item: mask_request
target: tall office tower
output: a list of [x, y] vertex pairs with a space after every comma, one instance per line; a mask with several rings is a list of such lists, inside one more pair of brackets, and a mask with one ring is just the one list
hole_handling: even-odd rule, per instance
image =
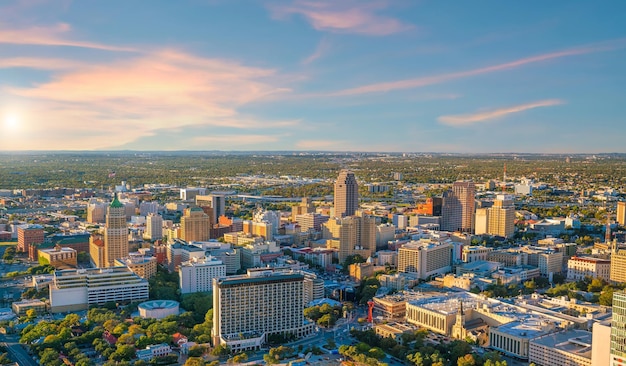
[[181, 219], [181, 238], [187, 242], [196, 241], [208, 241], [210, 237], [210, 229], [211, 225], [209, 216], [199, 207], [185, 209], [184, 215]]
[[473, 228], [473, 220], [475, 208], [475, 184], [472, 182], [459, 182], [454, 182], [452, 189], [453, 193], [459, 200], [461, 208], [461, 224], [460, 231], [465, 232], [471, 232]]
[[[207, 214], [211, 217], [211, 224], [219, 223], [219, 217], [225, 215], [225, 195], [219, 194], [210, 194], [208, 195], [200, 195], [196, 196], [196, 205], [204, 209]], [[208, 208], [210, 208], [210, 214], [208, 209]]]
[[626, 201], [619, 201], [617, 204], [617, 221], [619, 225], [626, 226]]
[[475, 213], [475, 229], [474, 231], [475, 235], [481, 235], [489, 233], [489, 209], [485, 208], [478, 208]]
[[232, 352], [237, 352], [260, 348], [268, 336], [275, 334], [291, 334], [300, 337], [310, 334], [315, 330], [311, 323], [306, 323], [303, 314], [304, 303], [303, 299], [304, 275], [300, 273], [283, 273], [263, 268], [249, 269], [246, 275], [231, 276], [213, 279], [213, 330], [214, 344], [228, 345]]
[[[512, 197], [508, 195], [498, 195], [493, 206], [489, 208], [488, 221], [489, 222], [488, 229], [489, 234], [507, 238], [513, 235], [515, 230], [514, 219], [515, 221], [515, 208]], [[477, 214], [476, 213], [478, 219], [478, 212]]]
[[616, 251], [614, 247], [614, 250], [611, 255], [610, 274], [610, 281], [613, 283], [621, 283], [626, 282], [626, 250], [621, 249]]
[[113, 267], [116, 259], [127, 257], [129, 253], [128, 230], [126, 219], [125, 207], [118, 199], [116, 195], [107, 210], [104, 238], [104, 256], [107, 267]]
[[163, 218], [159, 215], [154, 213], [150, 213], [150, 214], [146, 216], [146, 236], [151, 240], [157, 240], [163, 238]]
[[473, 223], [475, 207], [475, 186], [473, 182], [463, 182], [459, 181], [454, 183], [451, 190], [444, 192], [442, 201], [442, 220], [441, 229], [444, 231], [452, 231], [471, 232], [473, 229]]
[[626, 293], [622, 291], [613, 293], [612, 312], [610, 347], [610, 366], [623, 366], [626, 362]]
[[460, 230], [462, 223], [462, 211], [460, 202], [458, 198], [454, 194], [451, 190], [445, 191], [442, 196], [442, 208], [441, 223], [440, 227], [442, 231], [450, 231], [452, 232]]
[[87, 207], [87, 217], [86, 221], [89, 223], [101, 223], [105, 222], [106, 205], [101, 203], [96, 202], [94, 203], [89, 203]]
[[304, 197], [299, 205], [293, 206], [292, 209], [292, 215], [291, 219], [293, 223], [297, 221], [297, 216], [299, 215], [303, 215], [309, 213], [315, 213], [316, 210], [309, 197]]
[[338, 250], [339, 263], [343, 263], [348, 256], [359, 254], [364, 258], [368, 258], [375, 252], [376, 246], [376, 218], [364, 216], [364, 217], [351, 216], [342, 218], [338, 217], [331, 219], [322, 225], [323, 238], [327, 240], [327, 248]]
[[334, 186], [334, 217], [342, 217], [355, 215], [359, 205], [358, 185], [354, 173], [348, 170], [341, 170]]

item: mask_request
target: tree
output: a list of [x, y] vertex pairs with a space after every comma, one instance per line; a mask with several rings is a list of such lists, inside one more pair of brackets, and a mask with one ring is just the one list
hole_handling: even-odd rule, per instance
[[110, 355], [109, 359], [111, 360], [120, 361], [124, 360], [129, 361], [135, 357], [135, 350], [134, 346], [128, 345], [121, 345], [117, 347], [117, 349]]
[[221, 344], [216, 345], [211, 352], [212, 355], [217, 356], [224, 356], [229, 354], [230, 352], [230, 350], [228, 346], [225, 346]]
[[587, 289], [588, 292], [598, 292], [602, 291], [602, 290], [605, 285], [601, 279], [595, 278], [594, 278], [588, 286]]
[[476, 366], [476, 362], [472, 354], [467, 354], [463, 356], [458, 358], [457, 362], [457, 366]]
[[30, 321], [35, 318], [36, 318], [37, 314], [35, 310], [33, 309], [28, 309], [26, 312], [26, 316], [28, 319], [28, 321]]
[[248, 355], [245, 353], [241, 353], [236, 355], [232, 358], [233, 363], [238, 364], [247, 362], [248, 358]]
[[186, 361], [184, 365], [185, 366], [202, 366], [206, 365], [206, 364], [202, 358], [198, 357], [189, 357]]
[[60, 359], [59, 358], [59, 353], [55, 350], [50, 348], [46, 348], [40, 355], [40, 363], [44, 365], [60, 365], [61, 363]]
[[206, 350], [205, 347], [204, 347], [200, 345], [195, 345], [190, 348], [188, 353], [189, 357], [200, 357], [204, 354]]
[[602, 292], [599, 297], [599, 304], [605, 306], [612, 306], [613, 297], [613, 293], [614, 291], [612, 287], [607, 285], [603, 288]]

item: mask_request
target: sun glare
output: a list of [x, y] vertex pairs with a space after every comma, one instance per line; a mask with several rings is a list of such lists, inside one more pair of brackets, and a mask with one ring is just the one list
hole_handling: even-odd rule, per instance
[[4, 120], [4, 124], [6, 128], [13, 130], [17, 129], [18, 127], [19, 122], [17, 117], [14, 115], [7, 115]]

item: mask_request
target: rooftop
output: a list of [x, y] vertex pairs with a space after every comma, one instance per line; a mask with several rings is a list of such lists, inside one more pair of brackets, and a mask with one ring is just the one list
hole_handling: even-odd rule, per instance
[[584, 330], [569, 330], [562, 332], [549, 334], [533, 340], [531, 342], [561, 351], [572, 353], [591, 360], [592, 333]]

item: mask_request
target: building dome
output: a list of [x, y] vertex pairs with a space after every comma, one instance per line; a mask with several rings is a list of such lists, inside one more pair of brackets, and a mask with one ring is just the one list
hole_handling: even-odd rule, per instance
[[179, 303], [175, 301], [171, 300], [150, 300], [142, 303], [138, 305], [139, 315], [143, 318], [148, 318], [161, 319], [166, 317], [170, 315], [179, 315]]

